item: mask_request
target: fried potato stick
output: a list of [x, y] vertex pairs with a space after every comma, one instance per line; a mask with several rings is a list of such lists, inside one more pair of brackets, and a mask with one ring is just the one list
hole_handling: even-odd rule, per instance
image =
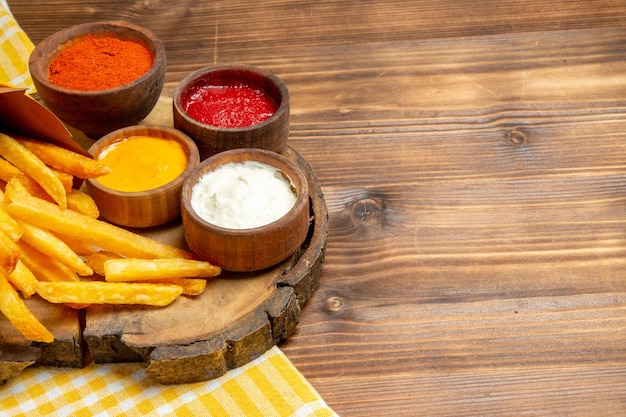
[[34, 180], [39, 184], [62, 209], [67, 208], [66, 190], [64, 185], [57, 175], [34, 154], [14, 139], [6, 134], [0, 133], [0, 156], [1, 156]]
[[62, 240], [50, 232], [39, 227], [26, 223], [22, 223], [24, 233], [22, 239], [31, 246], [43, 254], [65, 265], [78, 274], [82, 276], [89, 276], [93, 274], [93, 270]]
[[34, 139], [18, 137], [17, 141], [32, 152], [47, 165], [82, 179], [91, 178], [96, 178], [103, 175], [109, 174], [111, 171], [110, 167], [88, 157], [66, 149], [54, 144], [40, 141]]
[[0, 269], [0, 310], [17, 330], [26, 338], [33, 341], [49, 343], [54, 342], [54, 337], [34, 315], [9, 283], [5, 271]]
[[24, 298], [30, 298], [36, 292], [35, 288], [35, 284], [37, 281], [37, 279], [33, 273], [26, 266], [20, 259], [16, 264], [15, 269], [8, 276], [8, 281], [16, 288], [21, 292]]
[[[203, 293], [207, 285], [207, 279], [187, 278], [179, 278], [163, 279], [161, 278], [150, 282], [172, 284], [180, 286], [183, 290], [182, 294], [194, 296]], [[85, 261], [94, 271], [97, 275], [104, 276], [105, 274], [104, 265], [106, 261], [113, 259], [123, 259], [119, 255], [106, 251], [100, 251], [88, 256]], [[142, 282], [139, 279], [133, 282]]]
[[67, 193], [67, 208], [72, 210], [83, 214], [96, 220], [100, 215], [99, 209], [91, 196], [77, 189], [73, 189]]
[[[54, 199], [33, 179], [29, 177], [24, 174], [20, 176], [14, 178], [20, 182], [31, 195], [44, 199], [48, 201], [54, 202]], [[13, 178], [9, 178], [8, 182]], [[4, 159], [0, 159], [0, 161]]]
[[4, 159], [0, 158], [0, 178], [6, 182], [13, 178], [19, 178], [26, 175], [23, 172], [8, 161]]
[[219, 275], [221, 272], [221, 268], [204, 261], [183, 259], [142, 259], [123, 258], [119, 259], [110, 259], [104, 262], [104, 272], [105, 280], [111, 282], [158, 280], [166, 279], [179, 278], [212, 277]]
[[[23, 182], [26, 187], [36, 189], [35, 185], [40, 187], [38, 183], [24, 172], [5, 159], [0, 158], [0, 179], [6, 182], [13, 178], [16, 178]], [[66, 192], [70, 191], [73, 186], [73, 176], [67, 173], [51, 168], [51, 172], [60, 180]], [[45, 192], [42, 187], [40, 191]]]
[[71, 191], [74, 185], [74, 177], [71, 175], [51, 167], [49, 167], [52, 172], [57, 176], [63, 185], [64, 191], [65, 189], [66, 194]]
[[159, 258], [174, 258], [193, 259], [192, 253], [138, 234], [122, 228], [71, 210], [63, 210], [56, 205], [29, 195], [24, 188], [20, 188], [20, 183], [13, 180], [6, 185], [3, 207], [13, 217], [24, 222], [29, 223], [72, 238], [81, 239], [100, 248], [128, 257], [148, 259]]
[[99, 281], [83, 281], [70, 283], [66, 282], [40, 282], [36, 284], [37, 293], [43, 298], [52, 303], [101, 304], [137, 304], [157, 306], [165, 306], [169, 304], [182, 294], [182, 288], [176, 285], [166, 284], [136, 283], [111, 283]]
[[88, 256], [93, 254], [97, 252], [97, 248], [90, 243], [86, 242], [79, 238], [72, 237], [66, 236], [61, 233], [53, 233], [58, 237], [70, 247], [74, 252], [80, 256]]
[[19, 254], [16, 242], [11, 239], [4, 231], [0, 230], [0, 268], [4, 270], [7, 274], [11, 273], [14, 269], [19, 258]]
[[[0, 206], [0, 229], [10, 238], [14, 241], [17, 241], [22, 236], [23, 232], [21, 225], [14, 219]], [[0, 190], [0, 205], [4, 195]]]
[[207, 280], [203, 279], [191, 278], [175, 278], [161, 281], [156, 281], [153, 283], [171, 284], [179, 286], [182, 288], [182, 294], [184, 295], [195, 296], [199, 295], [205, 291], [207, 284]]
[[16, 244], [18, 251], [20, 260], [25, 264], [27, 268], [33, 272], [38, 280], [49, 281], [79, 281], [78, 275], [68, 267], [44, 254], [37, 250], [21, 239]]
[[103, 251], [101, 250], [94, 253], [90, 254], [86, 257], [85, 261], [94, 271], [97, 274], [104, 277], [105, 273], [104, 265], [107, 260], [114, 259], [118, 259], [122, 258], [121, 256], [112, 252], [108, 251]]

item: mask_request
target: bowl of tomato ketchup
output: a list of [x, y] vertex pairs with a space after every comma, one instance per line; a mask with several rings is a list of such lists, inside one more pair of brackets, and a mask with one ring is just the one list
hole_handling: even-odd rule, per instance
[[112, 173], [86, 181], [87, 190], [97, 204], [101, 216], [112, 223], [126, 227], [143, 228], [161, 225], [180, 217], [181, 212], [180, 203], [181, 192], [184, 181], [200, 163], [198, 150], [192, 139], [182, 132], [170, 127], [153, 125], [135, 125], [114, 131], [104, 136], [93, 144], [89, 150], [95, 159], [111, 168]]
[[180, 82], [174, 93], [173, 102], [173, 111], [174, 127], [186, 133], [196, 142], [202, 160], [224, 151], [241, 148], [254, 148], [280, 152], [286, 144], [289, 132], [290, 103], [288, 90], [284, 82], [270, 71], [249, 65], [224, 65], [206, 67], [192, 73]]

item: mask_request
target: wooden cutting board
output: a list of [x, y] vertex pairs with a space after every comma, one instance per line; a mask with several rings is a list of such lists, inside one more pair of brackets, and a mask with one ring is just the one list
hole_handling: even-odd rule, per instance
[[[309, 235], [297, 253], [275, 267], [255, 273], [235, 273], [224, 271], [220, 277], [211, 280], [203, 294], [195, 297], [182, 296], [167, 307], [96, 305], [83, 310], [76, 310], [60, 305], [53, 305], [36, 296], [26, 301], [30, 309], [55, 336], [55, 341], [49, 344], [31, 343], [18, 333], [4, 316], [0, 316], [0, 382], [19, 374], [29, 365], [48, 365], [64, 367], [82, 367], [89, 356], [96, 363], [141, 362], [146, 363], [146, 372], [157, 382], [167, 384], [195, 382], [215, 378], [254, 359], [291, 334], [297, 325], [302, 307], [317, 287], [322, 268], [328, 229], [328, 214], [322, 191], [315, 174], [306, 160], [289, 145], [282, 154], [300, 166], [306, 174], [309, 182], [311, 209], [311, 221]], [[165, 226], [140, 232], [155, 239], [186, 248], [180, 220]], [[163, 121], [163, 102], [151, 116], [150, 122]]]

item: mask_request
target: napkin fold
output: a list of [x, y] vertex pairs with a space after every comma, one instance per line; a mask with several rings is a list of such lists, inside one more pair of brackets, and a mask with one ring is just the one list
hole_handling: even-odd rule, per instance
[[[174, 385], [160, 385], [151, 380], [145, 372], [142, 364], [89, 364], [84, 368], [27, 367], [19, 376], [9, 379], [4, 386], [0, 386], [0, 416], [17, 416], [43, 415], [56, 416], [224, 416], [233, 417], [264, 416], [333, 417], [337, 415], [326, 403], [278, 347], [274, 346], [264, 354], [246, 365], [228, 372], [220, 378], [204, 382]], [[30, 92], [35, 92], [28, 69], [28, 59], [34, 47], [32, 42], [16, 21], [5, 0], [0, 0], [0, 84], [23, 88]]]

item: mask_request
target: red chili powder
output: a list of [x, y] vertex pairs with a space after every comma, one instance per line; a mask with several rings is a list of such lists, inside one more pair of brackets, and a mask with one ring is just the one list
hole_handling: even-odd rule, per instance
[[86, 36], [62, 51], [49, 66], [49, 82], [64, 88], [79, 90], [101, 90], [116, 87], [131, 82], [145, 74], [152, 67], [153, 59], [149, 50], [143, 45], [137, 42], [110, 37], [102, 37]]
[[277, 110], [277, 104], [265, 91], [245, 84], [233, 83], [226, 85], [206, 85], [200, 84], [192, 85], [186, 92], [182, 100], [183, 109], [189, 116], [202, 123], [225, 128], [238, 128], [250, 126], [264, 121], [271, 117]]

